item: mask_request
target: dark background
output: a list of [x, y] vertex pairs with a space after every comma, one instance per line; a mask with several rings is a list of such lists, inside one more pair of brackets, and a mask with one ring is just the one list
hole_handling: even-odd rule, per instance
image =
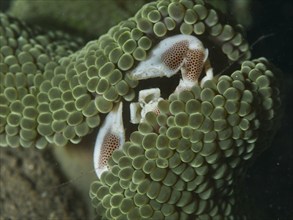
[[[284, 102], [285, 108], [282, 125], [273, 142], [271, 147], [260, 156], [253, 166], [248, 172], [247, 178], [245, 180], [245, 186], [252, 191], [253, 201], [261, 211], [265, 211], [269, 219], [267, 220], [286, 220], [293, 219], [293, 125], [293, 106], [292, 102], [293, 88], [293, 45], [292, 41], [293, 37], [293, 1], [254, 0], [251, 7], [253, 19], [253, 24], [247, 32], [248, 41], [252, 43], [258, 40], [260, 37], [270, 35], [254, 45], [252, 52], [252, 58], [264, 56], [283, 71], [285, 82], [284, 87], [286, 94]], [[0, 0], [0, 10], [4, 11], [9, 7], [10, 0]]]
[[273, 142], [271, 147], [259, 157], [253, 167], [249, 170], [246, 182], [248, 188], [253, 188], [253, 196], [258, 207], [262, 208], [268, 215], [271, 220], [286, 220], [293, 219], [293, 126], [293, 106], [292, 102], [293, 88], [293, 45], [292, 41], [293, 37], [293, 1], [276, 1], [254, 0], [251, 8], [253, 16], [253, 25], [247, 34], [249, 43], [255, 42], [260, 37], [265, 35], [272, 34], [272, 36], [266, 38], [255, 45], [252, 51], [252, 57], [264, 56], [282, 70], [284, 74], [284, 87], [286, 93], [284, 102], [285, 108], [285, 113], [283, 117], [282, 125]]

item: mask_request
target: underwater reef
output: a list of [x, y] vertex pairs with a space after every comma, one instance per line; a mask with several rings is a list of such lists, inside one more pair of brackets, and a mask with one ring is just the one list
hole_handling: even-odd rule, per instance
[[[95, 170], [98, 175], [89, 190], [91, 202], [98, 216], [103, 219], [253, 219], [255, 210], [251, 208], [243, 189], [243, 180], [249, 167], [256, 161], [258, 156], [270, 146], [280, 125], [283, 109], [282, 73], [264, 57], [251, 59], [251, 51], [243, 27], [205, 1], [197, 0], [160, 0], [147, 3], [140, 1], [135, 7], [131, 7], [131, 1], [116, 1], [112, 4], [102, 1], [113, 15], [113, 20], [104, 18], [95, 26], [95, 15], [83, 24], [85, 14], [74, 16], [82, 1], [73, 1], [71, 13], [60, 12], [62, 1], [51, 8], [46, 7], [46, 1], [37, 1], [33, 4], [17, 0], [8, 14], [0, 13], [0, 87], [0, 147], [35, 147], [40, 149], [79, 144], [90, 135], [97, 137], [93, 158]], [[56, 20], [46, 28], [42, 27], [42, 22], [51, 12]], [[71, 32], [85, 32], [84, 38], [58, 30], [67, 18], [65, 30]], [[91, 10], [98, 2], [90, 0], [86, 10]], [[27, 13], [33, 8], [38, 9], [36, 14]], [[55, 21], [56, 27], [49, 31]], [[19, 10], [22, 3], [25, 10]]]

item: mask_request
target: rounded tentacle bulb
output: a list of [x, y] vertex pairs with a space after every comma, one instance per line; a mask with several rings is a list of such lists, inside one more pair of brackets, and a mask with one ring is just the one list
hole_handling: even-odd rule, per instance
[[[203, 39], [208, 38], [222, 51], [227, 62], [239, 59], [245, 60], [250, 54], [247, 42], [244, 38], [240, 29], [220, 22], [221, 18], [217, 15], [216, 11], [205, 6], [203, 2], [183, 1], [158, 1], [146, 5], [133, 17], [111, 28], [108, 33], [95, 40], [89, 42], [83, 46], [80, 39], [72, 39], [66, 34], [59, 31], [47, 33], [39, 28], [36, 30], [29, 28], [17, 19], [1, 14], [1, 57], [3, 61], [1, 65], [1, 96], [2, 102], [0, 135], [1, 135], [0, 146], [26, 147], [35, 146], [42, 149], [49, 144], [64, 146], [69, 142], [78, 143], [88, 134], [101, 124], [101, 116], [110, 113], [117, 102], [124, 100], [128, 102], [133, 100], [136, 94], [135, 89], [139, 84], [139, 80], [132, 76], [134, 68], [139, 68], [139, 63], [146, 63], [151, 60], [153, 47], [160, 46], [161, 41], [171, 46], [168, 51], [164, 50], [163, 59], [169, 70], [173, 68], [173, 73], [163, 72], [166, 76], [174, 74], [178, 68], [181, 72], [182, 79], [178, 85], [178, 90], [182, 90], [186, 87], [190, 88], [197, 79], [203, 64], [208, 79], [212, 78], [211, 68], [206, 68], [209, 64], [208, 50]], [[194, 61], [194, 53], [198, 54], [195, 59], [201, 64], [195, 66], [187, 64]], [[175, 67], [171, 58], [172, 54], [176, 54], [177, 67]], [[183, 34], [186, 39], [182, 43], [180, 39]], [[178, 56], [174, 50], [184, 54]]]

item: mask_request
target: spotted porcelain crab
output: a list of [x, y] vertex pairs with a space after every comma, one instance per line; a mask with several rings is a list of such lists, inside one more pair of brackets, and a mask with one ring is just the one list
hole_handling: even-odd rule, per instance
[[[148, 59], [139, 63], [139, 65], [131, 71], [130, 76], [137, 80], [141, 80], [159, 77], [171, 77], [177, 73], [181, 73], [181, 78], [178, 85], [173, 93], [178, 93], [185, 90], [190, 90], [192, 86], [197, 85], [201, 74], [204, 70], [205, 75], [200, 82], [201, 87], [208, 80], [213, 79], [213, 73], [208, 56], [208, 50], [204, 47], [202, 42], [197, 37], [190, 35], [185, 35], [182, 34], [168, 37], [160, 42], [150, 53]], [[106, 117], [104, 123], [100, 128], [96, 140], [94, 154], [94, 165], [98, 178], [107, 168], [107, 161], [115, 149], [119, 149], [125, 142], [125, 134], [122, 113], [122, 103], [120, 101]], [[159, 110], [157, 106], [159, 101], [164, 100], [161, 97], [161, 92], [159, 88], [152, 88], [139, 91], [138, 102], [134, 102], [130, 103], [130, 115], [131, 123], [137, 124], [145, 119], [145, 115], [151, 111], [159, 113]]]

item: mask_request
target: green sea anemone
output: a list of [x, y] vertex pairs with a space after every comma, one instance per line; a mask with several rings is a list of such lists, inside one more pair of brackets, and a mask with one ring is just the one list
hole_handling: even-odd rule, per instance
[[[200, 0], [160, 0], [144, 5], [134, 16], [112, 27], [107, 33], [84, 45], [81, 39], [72, 37], [60, 31], [45, 31], [40, 28], [33, 28], [11, 16], [0, 14], [0, 70], [0, 101], [0, 146], [45, 148], [48, 144], [64, 146], [70, 143], [76, 144], [99, 127], [94, 156], [94, 164], [98, 177], [90, 189], [90, 197], [98, 215], [106, 219], [223, 219], [227, 218], [244, 219], [249, 217], [250, 213], [245, 211], [240, 182], [253, 160], [269, 146], [277, 127], [281, 109], [279, 71], [264, 58], [250, 60], [250, 51], [241, 26], [227, 21], [226, 17], [211, 6]], [[131, 125], [128, 120], [136, 125]]]
[[191, 218], [206, 219], [223, 219], [232, 216], [237, 219], [247, 218], [250, 214], [244, 212], [242, 198], [239, 188], [239, 181], [245, 174], [246, 169], [257, 156], [268, 147], [276, 130], [274, 127], [279, 117], [280, 104], [278, 84], [278, 78], [271, 72], [278, 72], [263, 57], [256, 60], [243, 62], [240, 69], [235, 71], [230, 75], [222, 75], [217, 79], [206, 82], [202, 88], [196, 84], [191, 90], [172, 95], [166, 100], [158, 101], [159, 114], [148, 112], [145, 116], [145, 120], [138, 125], [138, 130], [132, 133], [129, 140], [118, 150], [114, 151], [108, 162], [108, 170], [102, 173], [99, 180], [92, 183], [90, 195], [98, 214], [110, 219], [126, 218], [131, 219], [143, 218], [162, 219], [187, 219]]

